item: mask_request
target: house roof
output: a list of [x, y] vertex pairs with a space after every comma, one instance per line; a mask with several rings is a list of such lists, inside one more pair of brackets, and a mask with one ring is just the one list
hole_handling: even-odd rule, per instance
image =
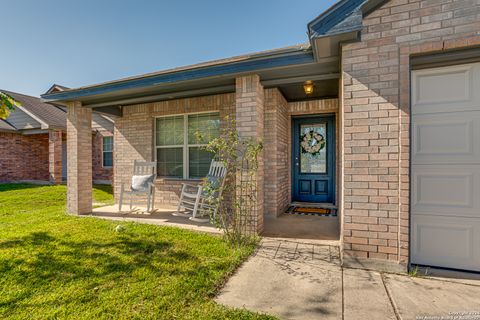
[[13, 132], [18, 130], [12, 125], [5, 120], [1, 119], [0, 120], [0, 132]]
[[[0, 120], [0, 131], [19, 131], [27, 129], [51, 129], [66, 130], [66, 111], [64, 107], [52, 105], [53, 104], [44, 103], [40, 98], [14, 92], [5, 90], [0, 90], [1, 91], [9, 95], [17, 101], [21, 103], [21, 106], [17, 106], [10, 116], [5, 120]], [[92, 116], [92, 126], [94, 130], [99, 130], [104, 129], [113, 132], [113, 125], [114, 121], [112, 118], [101, 115], [95, 112]], [[26, 119], [27, 116], [27, 126], [21, 121]], [[23, 116], [17, 116], [17, 112], [23, 113]], [[59, 88], [66, 88], [66, 87], [55, 85]], [[18, 125], [14, 123], [18, 121]]]
[[201, 78], [214, 77], [231, 74], [236, 74], [244, 72], [250, 72], [261, 69], [275, 68], [298, 64], [301, 64], [313, 62], [313, 57], [310, 45], [307, 43], [282, 48], [247, 54], [224, 59], [215, 60], [161, 71], [134, 76], [97, 84], [59, 91], [44, 93], [41, 97], [46, 101], [69, 101], [80, 98], [94, 95], [103, 94], [117, 90], [131, 90], [139, 87], [154, 86], [176, 82], [196, 80]]
[[57, 84], [53, 84], [47, 91], [46, 93], [52, 93], [62, 91], [68, 90], [71, 88]]
[[[114, 118], [112, 117], [106, 116], [101, 114], [97, 112], [92, 112], [92, 131], [101, 131], [105, 130], [110, 132], [113, 133], [114, 129]], [[66, 107], [62, 106], [59, 106], [60, 109], [66, 113], [67, 111]]]
[[308, 23], [308, 31], [310, 39], [329, 36], [332, 36], [361, 30], [363, 26], [362, 21], [364, 15], [369, 13], [373, 9], [385, 2], [385, 0], [340, 0], [313, 20]]
[[308, 28], [310, 39], [314, 38], [328, 36], [359, 30], [362, 28], [362, 15], [361, 8], [363, 4], [367, 2], [367, 0], [341, 0], [328, 9], [313, 20], [308, 24]]
[[43, 102], [40, 98], [18, 93], [4, 90], [0, 90], [0, 91], [4, 92], [9, 95], [17, 101], [21, 103], [20, 109], [36, 120], [42, 124], [43, 129], [49, 128], [66, 129], [66, 113], [62, 110], [54, 105], [48, 104]]

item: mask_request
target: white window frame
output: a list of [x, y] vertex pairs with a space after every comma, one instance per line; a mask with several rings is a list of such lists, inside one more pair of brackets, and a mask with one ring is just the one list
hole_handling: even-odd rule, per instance
[[[105, 168], [112, 168], [113, 166], [113, 155], [114, 137], [112, 136], [102, 136], [102, 154], [101, 152], [102, 157], [101, 162], [102, 160], [102, 167]], [[109, 152], [112, 153], [112, 166], [105, 166], [104, 163], [104, 154], [105, 152]], [[104, 139], [107, 138], [111, 138], [112, 140], [112, 150], [110, 151], [105, 151], [104, 149], [105, 141]]]
[[[157, 174], [157, 178], [168, 179], [191, 180], [200, 180], [197, 178], [189, 178], [189, 151], [188, 153], [190, 147], [200, 147], [208, 145], [206, 144], [188, 144], [188, 117], [192, 115], [209, 114], [217, 114], [220, 120], [220, 112], [217, 110], [213, 110], [211, 111], [195, 112], [189, 113], [173, 114], [158, 116], [154, 116], [154, 150], [155, 148], [154, 157], [154, 161], [157, 162], [157, 149], [166, 148], [182, 148], [183, 160], [183, 176], [182, 178], [167, 176], [161, 176]], [[178, 117], [183, 115], [183, 126], [184, 130], [183, 134], [184, 136], [183, 141], [185, 142], [181, 145], [158, 146], [156, 141], [157, 135], [157, 119], [162, 118], [174, 117]]]

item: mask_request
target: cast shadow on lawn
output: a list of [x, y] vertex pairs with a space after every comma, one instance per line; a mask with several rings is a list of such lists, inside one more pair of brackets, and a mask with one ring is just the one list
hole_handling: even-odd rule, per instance
[[[198, 258], [183, 250], [176, 250], [172, 243], [164, 240], [134, 239], [127, 234], [121, 234], [106, 241], [99, 242], [92, 240], [59, 239], [46, 232], [35, 232], [24, 237], [6, 241], [0, 242], [0, 255], [2, 250], [8, 250], [23, 251], [13, 256], [0, 258], [0, 273], [9, 284], [9, 288], [16, 288], [16, 292], [0, 297], [0, 305], [7, 313], [25, 305], [30, 305], [30, 299], [39, 292], [48, 292], [62, 286], [75, 286], [81, 288], [85, 292], [91, 292], [106, 283], [110, 283], [130, 277], [138, 270], [149, 273], [157, 273], [159, 277], [164, 275], [171, 276], [191, 275], [198, 270], [182, 267], [187, 260], [199, 265]], [[68, 298], [62, 299], [62, 303], [68, 302]], [[94, 299], [93, 295], [88, 299]], [[27, 248], [27, 252], [22, 250]]]
[[34, 188], [39, 188], [44, 187], [49, 185], [34, 184], [26, 183], [0, 183], [0, 192], [7, 191], [11, 191], [27, 189]]
[[96, 184], [92, 186], [94, 187], [92, 188], [100, 190], [111, 195], [113, 195], [113, 187], [112, 185], [104, 184]]

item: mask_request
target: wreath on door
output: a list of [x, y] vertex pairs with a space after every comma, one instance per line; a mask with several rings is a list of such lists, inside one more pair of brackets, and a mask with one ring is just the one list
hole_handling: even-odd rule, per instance
[[313, 130], [311, 130], [300, 136], [300, 142], [302, 149], [302, 153], [306, 153], [310, 154], [314, 156], [320, 153], [320, 152], [325, 146], [325, 139], [323, 135]]

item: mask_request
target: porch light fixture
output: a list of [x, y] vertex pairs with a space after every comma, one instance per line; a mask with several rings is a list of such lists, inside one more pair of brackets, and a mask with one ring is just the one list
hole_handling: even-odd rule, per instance
[[308, 95], [312, 94], [314, 90], [314, 86], [313, 82], [309, 80], [310, 81], [306, 81], [303, 86], [304, 90], [304, 92]]

